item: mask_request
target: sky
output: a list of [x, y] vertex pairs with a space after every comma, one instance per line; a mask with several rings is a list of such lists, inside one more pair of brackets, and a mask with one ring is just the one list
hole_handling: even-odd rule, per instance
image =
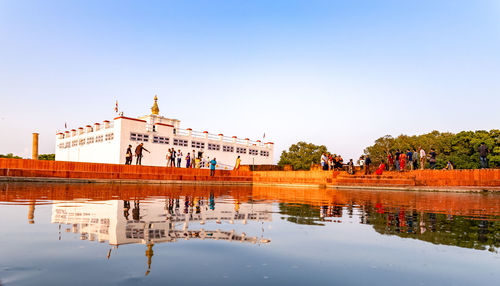
[[181, 120], [181, 127], [257, 140], [266, 135], [265, 141], [275, 142], [275, 162], [282, 151], [299, 140], [327, 146], [329, 151], [343, 155], [344, 159], [358, 158], [365, 148], [384, 135], [414, 135], [433, 131], [489, 130], [500, 128], [500, 0], [462, 1], [458, 0], [440, 1], [307, 0], [239, 1], [208, 0], [202, 1], [45, 1], [0, 0], [0, 154], [11, 153], [30, 158], [32, 132], [40, 132], [40, 153], [55, 153], [55, 132], [63, 130], [66, 122], [70, 129], [114, 118], [115, 100], [126, 116], [135, 117], [149, 114], [154, 95], [158, 95], [161, 115]]

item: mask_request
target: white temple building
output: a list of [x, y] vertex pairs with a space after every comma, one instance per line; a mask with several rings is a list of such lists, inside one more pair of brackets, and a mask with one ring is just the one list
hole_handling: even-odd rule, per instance
[[156, 95], [151, 114], [137, 118], [132, 118], [121, 115], [115, 118], [113, 122], [107, 121], [99, 122], [63, 132], [57, 133], [55, 159], [59, 161], [89, 162], [100, 163], [124, 164], [126, 160], [126, 150], [131, 144], [133, 154], [137, 145], [143, 143], [145, 148], [151, 153], [143, 152], [142, 165], [157, 166], [166, 166], [166, 155], [169, 149], [174, 147], [175, 151], [181, 150], [182, 155], [181, 167], [185, 167], [186, 163], [185, 158], [188, 152], [192, 157], [193, 151], [196, 157], [207, 159], [217, 158], [218, 169], [232, 169], [238, 156], [241, 158], [241, 164], [253, 165], [264, 165], [273, 164], [274, 143], [270, 142], [264, 143], [259, 140], [253, 141], [247, 138], [241, 139], [235, 136], [229, 137], [222, 134], [211, 134], [206, 131], [200, 132], [188, 128], [183, 130], [180, 126], [180, 120], [167, 118], [159, 115], [159, 111]]

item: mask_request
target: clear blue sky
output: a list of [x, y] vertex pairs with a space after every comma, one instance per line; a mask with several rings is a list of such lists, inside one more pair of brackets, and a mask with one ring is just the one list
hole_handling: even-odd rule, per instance
[[180, 119], [182, 127], [259, 139], [265, 131], [267, 140], [276, 142], [276, 160], [282, 150], [300, 140], [326, 145], [332, 152], [344, 154], [344, 158], [355, 158], [377, 138], [387, 134], [418, 134], [434, 130], [452, 131], [500, 128], [500, 0], [456, 1], [442, 1], [326, 1], [212, 1], [45, 1], [0, 0], [0, 153], [10, 152], [28, 157], [31, 151], [31, 132], [38, 131], [41, 135], [40, 153], [54, 153], [55, 134], [67, 122], [70, 129], [114, 117], [115, 99], [127, 117], [149, 114], [154, 94], [159, 94], [161, 115]]

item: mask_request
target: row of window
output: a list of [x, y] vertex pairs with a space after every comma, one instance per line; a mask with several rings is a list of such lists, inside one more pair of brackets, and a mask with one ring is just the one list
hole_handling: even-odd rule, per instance
[[61, 143], [57, 146], [61, 149], [73, 147], [86, 145], [90, 144], [101, 142], [106, 141], [110, 141], [114, 139], [114, 134], [112, 133], [108, 133], [104, 135], [99, 135], [95, 137], [82, 138], [82, 139], [70, 141], [63, 143]]
[[218, 144], [208, 143], [208, 150], [220, 151], [220, 144]]
[[204, 142], [192, 141], [191, 144], [192, 142], [191, 147], [194, 148], [203, 149], [205, 148], [205, 144]]
[[165, 137], [157, 136], [153, 136], [153, 143], [164, 144], [169, 144], [169, 138]]
[[130, 139], [131, 141], [148, 142], [149, 140], [149, 136], [148, 134], [132, 133], [130, 135]]
[[179, 139], [174, 139], [173, 145], [178, 146], [186, 147], [188, 146], [188, 142], [187, 140]]

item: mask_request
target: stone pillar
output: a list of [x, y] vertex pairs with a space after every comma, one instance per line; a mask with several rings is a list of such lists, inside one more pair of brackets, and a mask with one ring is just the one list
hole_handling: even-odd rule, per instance
[[33, 133], [33, 138], [32, 155], [32, 159], [37, 160], [38, 160], [38, 145], [39, 133]]

